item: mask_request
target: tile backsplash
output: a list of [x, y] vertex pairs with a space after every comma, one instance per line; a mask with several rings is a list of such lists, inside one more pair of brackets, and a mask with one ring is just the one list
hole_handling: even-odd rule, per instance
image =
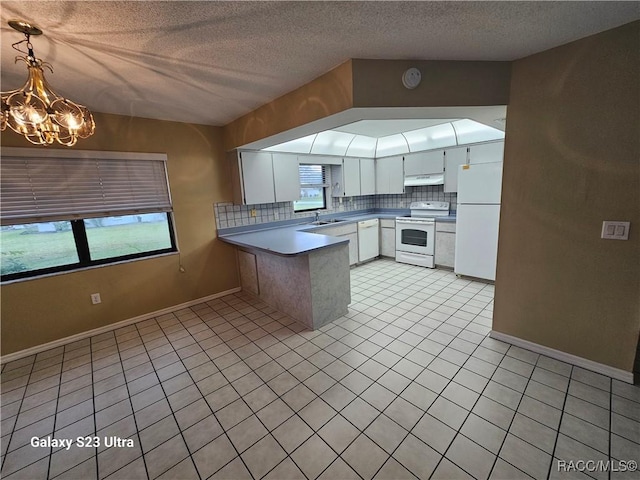
[[[403, 194], [373, 195], [328, 199], [330, 207], [324, 210], [319, 211], [320, 215], [381, 208], [397, 209], [402, 208], [409, 208], [410, 203], [416, 201], [446, 201], [451, 203], [450, 209], [452, 213], [456, 211], [457, 193], [444, 193], [444, 185], [433, 186], [407, 187], [407, 192]], [[293, 202], [281, 202], [265, 204], [247, 205], [235, 205], [229, 201], [214, 204], [216, 224], [217, 229], [265, 223], [299, 218], [302, 219], [312, 217], [316, 212], [293, 212]], [[255, 209], [257, 215], [253, 218], [250, 212]]]
[[409, 208], [411, 202], [424, 201], [441, 201], [450, 203], [450, 210], [453, 214], [457, 208], [457, 193], [445, 193], [443, 184], [431, 186], [406, 187], [407, 192], [403, 194], [396, 194], [376, 195], [376, 204], [375, 208]]

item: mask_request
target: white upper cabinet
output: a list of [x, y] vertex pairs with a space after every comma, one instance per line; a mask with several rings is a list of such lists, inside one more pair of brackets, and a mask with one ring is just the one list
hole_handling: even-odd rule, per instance
[[359, 159], [360, 167], [360, 195], [371, 195], [376, 193], [376, 184], [375, 167], [375, 163], [374, 159]]
[[404, 193], [404, 160], [403, 156], [395, 156], [376, 159], [375, 164], [376, 194], [399, 194]]
[[442, 173], [444, 170], [444, 150], [436, 150], [432, 151], [412, 153], [404, 156], [404, 172], [405, 176], [409, 176], [431, 174]]
[[242, 178], [243, 203], [248, 205], [275, 202], [275, 195], [273, 171], [272, 154], [265, 152], [240, 152], [240, 159]]
[[359, 159], [355, 158], [343, 158], [343, 168], [342, 170], [343, 174], [344, 196], [357, 196], [361, 194], [360, 179], [360, 166]]
[[444, 192], [450, 193], [451, 192], [457, 192], [457, 182], [459, 166], [465, 164], [467, 160], [467, 147], [458, 147], [445, 150], [445, 159]]
[[274, 153], [272, 154], [275, 197], [276, 202], [292, 201], [300, 199], [300, 187], [299, 164], [297, 155], [291, 155]]
[[504, 141], [500, 141], [485, 144], [473, 145], [469, 147], [469, 164], [485, 163], [498, 162], [503, 161], [504, 153]]
[[[264, 152], [252, 152], [246, 151], [239, 153], [237, 161], [238, 169], [233, 173], [234, 185], [234, 202], [250, 205], [298, 200], [300, 195], [299, 163], [296, 155]], [[236, 194], [239, 190], [241, 195]]]
[[335, 197], [342, 197], [357, 196], [361, 194], [360, 181], [360, 166], [359, 159], [355, 158], [343, 158], [340, 165], [331, 166], [332, 196]]

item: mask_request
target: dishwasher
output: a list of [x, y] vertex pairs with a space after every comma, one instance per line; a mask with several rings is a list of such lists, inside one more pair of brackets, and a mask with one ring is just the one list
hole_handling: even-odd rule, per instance
[[358, 222], [358, 261], [363, 262], [379, 256], [379, 219], [373, 219]]

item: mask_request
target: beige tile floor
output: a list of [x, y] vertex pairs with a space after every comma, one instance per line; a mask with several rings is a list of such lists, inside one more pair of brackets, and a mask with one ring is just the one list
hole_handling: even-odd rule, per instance
[[[637, 472], [561, 472], [558, 461], [609, 460], [620, 470], [619, 460], [640, 460], [640, 388], [488, 338], [493, 304], [493, 286], [456, 278], [451, 272], [421, 268], [380, 260], [352, 269], [352, 301], [348, 315], [317, 331], [305, 331], [285, 315], [242, 294], [231, 295], [12, 362], [2, 366], [2, 477], [8, 479], [136, 479], [140, 478], [393, 479], [639, 478]], [[31, 447], [31, 438], [74, 439], [72, 446]], [[112, 447], [113, 438], [127, 439]]]

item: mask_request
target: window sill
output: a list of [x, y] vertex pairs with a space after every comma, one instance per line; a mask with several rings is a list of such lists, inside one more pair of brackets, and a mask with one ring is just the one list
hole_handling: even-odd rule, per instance
[[57, 272], [48, 273], [29, 277], [7, 280], [0, 282], [2, 286], [36, 280], [51, 277], [76, 273], [84, 271], [124, 264], [175, 255], [180, 255], [179, 250], [174, 252], [170, 252], [130, 259], [111, 262], [102, 264], [79, 267], [74, 269]]

